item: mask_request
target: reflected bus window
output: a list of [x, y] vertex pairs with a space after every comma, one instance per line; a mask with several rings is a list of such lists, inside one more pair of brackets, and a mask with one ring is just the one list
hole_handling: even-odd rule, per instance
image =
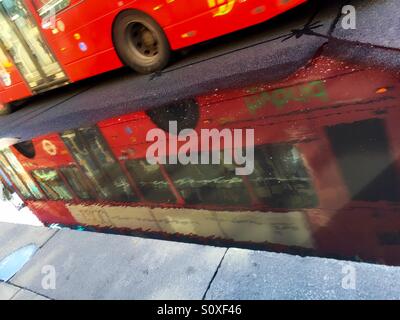
[[93, 196], [91, 195], [90, 188], [88, 181], [86, 181], [86, 178], [80, 171], [76, 166], [69, 166], [71, 167], [66, 167], [59, 169], [75, 193], [81, 200], [94, 200]]
[[176, 199], [170, 190], [168, 183], [164, 178], [160, 169], [159, 165], [153, 165], [149, 164], [146, 160], [142, 159], [143, 160], [130, 160], [126, 161], [125, 165], [127, 170], [137, 184], [144, 198], [149, 201], [159, 203], [167, 202], [168, 203], [175, 203]]
[[236, 166], [227, 164], [210, 164], [208, 165], [194, 164], [183, 165], [179, 164], [168, 164], [165, 168], [171, 177], [175, 186], [182, 196], [187, 204], [223, 205], [227, 206], [236, 205], [250, 205], [250, 198], [243, 183], [243, 179], [235, 174]]
[[72, 200], [73, 197], [64, 183], [60, 177], [56, 170], [48, 169], [43, 169], [37, 170], [32, 171], [32, 175], [37, 182], [50, 200]]
[[4, 171], [8, 176], [12, 182], [14, 186], [25, 199], [31, 199], [35, 198], [33, 196], [13, 169], [11, 168], [3, 154], [0, 151], [0, 162], [1, 166]]
[[316, 206], [318, 202], [311, 180], [304, 166], [302, 158], [298, 151], [294, 146], [287, 144], [278, 144], [276, 145], [269, 145], [257, 147], [255, 151], [255, 171], [249, 178], [254, 188], [257, 197], [264, 203], [274, 208], [311, 208]]
[[134, 194], [127, 178], [124, 174], [120, 166], [109, 149], [103, 137], [96, 127], [92, 127], [66, 132], [61, 135], [64, 142], [77, 162], [81, 167], [86, 175], [90, 180], [99, 198], [105, 200], [127, 202], [137, 201], [137, 197]]
[[18, 176], [24, 186], [25, 185], [27, 189], [28, 188], [30, 194], [32, 194], [34, 198], [39, 199], [43, 199], [43, 196], [41, 192], [33, 180], [23, 167], [19, 161], [13, 153], [8, 149], [4, 149], [2, 153], [5, 159], [4, 160], [5, 162], [2, 161], [5, 166], [9, 166], [13, 169], [10, 171], [15, 171], [16, 175]]

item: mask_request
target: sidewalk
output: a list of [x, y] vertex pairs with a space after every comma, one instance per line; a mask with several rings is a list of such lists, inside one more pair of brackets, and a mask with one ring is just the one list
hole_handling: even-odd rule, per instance
[[[311, 257], [303, 258], [289, 255], [230, 248], [223, 248], [139, 238], [68, 230], [55, 230], [44, 228], [0, 223], [0, 261], [14, 251], [29, 244], [35, 244], [40, 248], [27, 264], [13, 277], [6, 283], [0, 283], [0, 299], [204, 299], [400, 299], [400, 268]], [[42, 283], [46, 275], [46, 265], [55, 269], [55, 289], [44, 289]], [[343, 280], [350, 269], [355, 273], [354, 288], [343, 289]]]

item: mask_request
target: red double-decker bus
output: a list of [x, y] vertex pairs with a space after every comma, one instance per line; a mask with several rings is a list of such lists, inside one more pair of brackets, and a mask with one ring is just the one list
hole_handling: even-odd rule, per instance
[[127, 65], [139, 72], [146, 73], [161, 69], [168, 63], [171, 51], [219, 36], [264, 21], [288, 10], [307, 0], [250, 0], [246, 1], [228, 0], [139, 0], [132, 1], [110, 0], [5, 0], [0, 2], [0, 113], [8, 113], [10, 103], [41, 92]]

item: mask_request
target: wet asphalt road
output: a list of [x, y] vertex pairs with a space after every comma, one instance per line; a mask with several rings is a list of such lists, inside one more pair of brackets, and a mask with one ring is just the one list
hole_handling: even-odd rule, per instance
[[[158, 106], [172, 101], [226, 88], [238, 87], [254, 83], [281, 79], [291, 74], [310, 60], [328, 42], [337, 37], [345, 39], [346, 43], [360, 51], [354, 54], [364, 55], [369, 59], [367, 51], [357, 48], [352, 42], [361, 40], [366, 43], [370, 37], [371, 42], [379, 46], [387, 46], [388, 42], [380, 43], [379, 34], [381, 27], [374, 16], [374, 6], [381, 6], [380, 16], [385, 17], [391, 35], [388, 39], [395, 39], [399, 31], [390, 19], [390, 15], [395, 19], [399, 0], [349, 1], [363, 9], [358, 18], [366, 27], [353, 33], [340, 31], [340, 15], [344, 1], [313, 1], [265, 23], [193, 47], [177, 53], [169, 67], [160, 74], [154, 75], [139, 75], [126, 68], [121, 69], [34, 97], [10, 115], [0, 118], [0, 137], [15, 137], [26, 140], [39, 135], [93, 124], [103, 119], [135, 111]], [[319, 35], [309, 34], [295, 30], [301, 30], [308, 25]], [[388, 60], [398, 60], [396, 52], [391, 52]], [[367, 20], [377, 24], [375, 28], [368, 25]], [[382, 58], [382, 54], [377, 54], [378, 60]]]

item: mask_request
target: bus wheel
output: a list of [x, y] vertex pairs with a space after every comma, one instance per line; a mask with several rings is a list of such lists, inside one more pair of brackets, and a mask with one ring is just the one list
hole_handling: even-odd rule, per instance
[[11, 113], [11, 108], [10, 104], [4, 103], [0, 103], [0, 116], [2, 116], [7, 115]]
[[170, 45], [161, 27], [149, 16], [139, 11], [133, 10], [129, 10], [121, 13], [115, 20], [113, 30], [113, 39], [116, 50], [119, 56], [124, 63], [140, 73], [146, 74], [161, 70], [167, 65], [171, 54]]

